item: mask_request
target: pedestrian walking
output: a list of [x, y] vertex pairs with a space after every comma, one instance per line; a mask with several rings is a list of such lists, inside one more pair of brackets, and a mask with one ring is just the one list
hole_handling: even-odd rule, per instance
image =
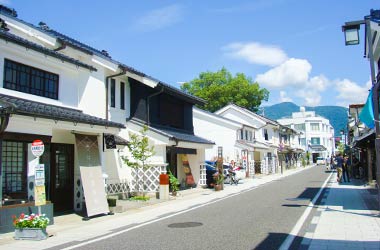
[[346, 182], [346, 181], [350, 182], [349, 165], [351, 165], [351, 164], [347, 155], [345, 155], [343, 159], [342, 171], [343, 177], [343, 181]]
[[339, 152], [337, 156], [336, 155], [336, 159], [337, 165], [336, 163], [337, 175], [337, 182], [341, 183], [342, 181], [343, 164], [344, 160], [341, 154]]
[[330, 159], [330, 170], [333, 170], [335, 166], [334, 165], [334, 161], [335, 157], [332, 155]]

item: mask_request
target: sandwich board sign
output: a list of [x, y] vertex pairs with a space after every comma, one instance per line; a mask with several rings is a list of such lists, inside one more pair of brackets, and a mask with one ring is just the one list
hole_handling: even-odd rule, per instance
[[80, 166], [80, 171], [82, 183], [85, 199], [87, 213], [87, 217], [89, 217], [100, 214], [109, 214], [109, 209], [107, 199], [107, 195], [105, 191], [104, 183], [102, 175], [101, 167], [86, 167]]

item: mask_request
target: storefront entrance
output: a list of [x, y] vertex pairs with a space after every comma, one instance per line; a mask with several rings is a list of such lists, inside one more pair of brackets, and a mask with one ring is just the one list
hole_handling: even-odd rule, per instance
[[51, 144], [51, 156], [50, 181], [51, 179], [50, 188], [50, 199], [54, 206], [54, 212], [73, 211], [74, 193], [74, 182], [73, 184], [74, 176], [74, 145], [70, 144]]

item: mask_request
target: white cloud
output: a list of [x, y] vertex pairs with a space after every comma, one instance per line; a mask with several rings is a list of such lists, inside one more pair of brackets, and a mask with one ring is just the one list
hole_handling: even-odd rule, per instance
[[295, 92], [296, 95], [304, 100], [304, 103], [301, 105], [310, 106], [319, 106], [322, 98], [319, 92], [312, 88], [304, 88], [306, 89], [302, 89]]
[[162, 8], [153, 10], [140, 17], [135, 23], [134, 28], [141, 31], [152, 31], [161, 29], [172, 25], [178, 22], [182, 19], [183, 11], [183, 7], [177, 4], [173, 4], [175, 5], [170, 5]]
[[291, 98], [287, 96], [287, 92], [285, 91], [280, 91], [280, 102], [293, 102], [292, 98]]
[[271, 88], [283, 88], [287, 86], [302, 86], [308, 81], [310, 72], [312, 67], [308, 60], [291, 58], [280, 65], [276, 67], [271, 69], [263, 74], [258, 74], [255, 80], [257, 82], [261, 85], [264, 85]]
[[9, 0], [0, 0], [0, 4], [6, 5], [10, 5], [11, 3], [11, 1]]
[[287, 60], [287, 56], [285, 52], [279, 48], [275, 46], [264, 45], [254, 42], [250, 43], [232, 43], [222, 48], [225, 52], [225, 56], [226, 55], [230, 57], [244, 60], [252, 64], [257, 64], [271, 66], [276, 66], [282, 63]]
[[325, 91], [329, 84], [329, 80], [323, 75], [319, 75], [321, 76], [316, 76], [309, 79], [306, 85], [306, 87], [310, 89], [314, 89], [314, 91], [319, 92]]
[[368, 81], [365, 86], [360, 86], [354, 82], [353, 82], [348, 79], [345, 79], [341, 80], [336, 80], [334, 83], [338, 94], [336, 97], [337, 101], [337, 105], [344, 106], [348, 107], [349, 104], [358, 104], [365, 103], [367, 99], [369, 92], [370, 87], [371, 89], [371, 83], [372, 82]]

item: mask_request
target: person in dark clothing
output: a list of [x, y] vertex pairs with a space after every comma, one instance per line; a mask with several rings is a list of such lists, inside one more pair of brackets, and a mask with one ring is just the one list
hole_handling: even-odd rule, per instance
[[[347, 155], [346, 157], [345, 155], [343, 162], [342, 171], [343, 169], [343, 181], [346, 182], [347, 179], [349, 181], [347, 182], [350, 182], [350, 178], [349, 169], [350, 162]], [[346, 180], [346, 176], [347, 178]]]
[[336, 163], [337, 175], [337, 180], [340, 184], [342, 181], [342, 174], [343, 162], [344, 162], [343, 158], [339, 153], [336, 158], [337, 164]]

